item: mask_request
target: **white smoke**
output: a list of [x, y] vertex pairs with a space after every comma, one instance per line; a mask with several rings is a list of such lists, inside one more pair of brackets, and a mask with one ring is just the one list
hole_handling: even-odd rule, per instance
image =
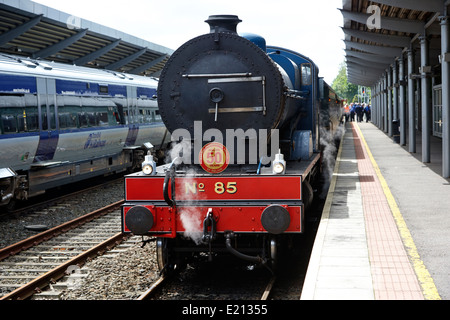
[[[196, 193], [188, 192], [190, 198], [186, 201], [183, 201], [183, 206], [177, 207], [177, 211], [184, 229], [185, 230], [183, 236], [192, 240], [197, 245], [202, 244], [203, 228], [203, 220], [206, 216], [197, 208], [198, 200], [201, 200], [201, 195], [198, 189]], [[172, 145], [171, 149], [167, 151], [166, 163], [170, 163], [177, 158], [181, 159], [183, 163], [188, 165], [191, 164], [191, 154], [192, 148], [191, 141], [187, 139], [184, 139], [180, 141], [172, 141]], [[184, 184], [191, 186], [195, 184], [197, 189], [198, 187], [198, 183], [195, 178], [197, 172], [193, 169], [189, 169], [184, 175], [177, 175], [175, 179], [183, 177]], [[180, 191], [185, 193], [185, 186], [183, 186]]]
[[196, 245], [202, 244], [202, 237], [203, 233], [202, 226], [202, 217], [200, 212], [194, 208], [190, 207], [183, 207], [178, 211], [180, 215], [180, 219], [182, 223], [185, 230], [184, 237], [189, 238], [194, 241]]
[[324, 182], [322, 190], [320, 194], [320, 198], [322, 199], [326, 197], [331, 180], [333, 174], [336, 161], [337, 149], [336, 141], [340, 140], [343, 135], [345, 131], [345, 127], [341, 125], [336, 129], [337, 130], [333, 133], [320, 126], [320, 143], [323, 148], [323, 174]]
[[168, 157], [168, 159], [166, 159], [166, 163], [170, 163], [173, 160], [178, 157], [182, 159], [183, 163], [188, 164], [192, 163], [190, 157], [191, 153], [191, 145], [190, 141], [187, 140], [183, 140], [178, 142], [173, 142], [171, 149], [167, 151]]
[[[194, 241], [195, 244], [198, 245], [202, 243], [203, 227], [203, 220], [206, 216], [206, 213], [202, 213], [196, 205], [198, 200], [202, 199], [201, 192], [197, 189], [196, 193], [189, 193], [190, 198], [186, 204], [185, 202], [185, 206], [177, 208], [180, 215], [180, 219], [185, 230], [184, 237], [189, 238]], [[195, 170], [192, 169], [187, 171], [184, 180], [186, 184], [191, 185], [197, 183]], [[195, 185], [198, 189], [198, 184]]]

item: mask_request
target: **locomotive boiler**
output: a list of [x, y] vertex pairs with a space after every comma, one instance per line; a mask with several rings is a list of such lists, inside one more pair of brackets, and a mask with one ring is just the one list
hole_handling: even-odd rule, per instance
[[167, 270], [191, 257], [203, 254], [211, 258], [225, 252], [254, 263], [273, 265], [276, 261], [277, 248], [283, 240], [304, 233], [304, 221], [313, 196], [311, 184], [321, 172], [321, 156], [320, 135], [326, 133], [320, 127], [333, 134], [340, 122], [340, 101], [328, 85], [318, 75], [318, 68], [309, 58], [287, 49], [266, 45], [264, 38], [254, 34], [237, 34], [237, 24], [242, 21], [234, 15], [217, 15], [209, 17], [210, 32], [188, 41], [174, 52], [161, 73], [157, 92], [160, 114], [172, 137], [173, 153], [167, 164], [158, 168], [150, 161], [143, 164], [143, 171], [125, 177], [125, 203], [122, 210], [122, 231], [157, 237], [157, 261], [161, 270]]

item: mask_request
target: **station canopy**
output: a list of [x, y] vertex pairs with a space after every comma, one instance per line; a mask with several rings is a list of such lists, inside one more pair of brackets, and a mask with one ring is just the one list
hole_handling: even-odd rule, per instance
[[167, 60], [173, 52], [173, 50], [96, 23], [80, 18], [28, 0], [0, 0], [0, 53], [22, 56], [34, 59], [47, 60], [56, 62], [115, 71], [120, 72], [158, 77]]
[[[373, 86], [394, 62], [396, 58], [401, 57], [406, 50], [414, 49], [414, 43], [418, 43], [421, 35], [426, 34], [430, 43], [430, 51], [440, 49], [440, 26], [439, 16], [443, 15], [446, 0], [379, 0], [375, 1], [359, 0], [342, 0], [343, 5], [341, 11], [344, 19], [343, 30], [345, 34], [346, 59], [348, 80], [352, 83], [365, 86]], [[430, 56], [438, 57], [438, 53]]]

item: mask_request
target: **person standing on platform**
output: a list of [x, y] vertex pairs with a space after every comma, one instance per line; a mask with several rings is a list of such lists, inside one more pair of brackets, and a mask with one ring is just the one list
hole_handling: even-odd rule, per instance
[[363, 111], [363, 107], [358, 103], [356, 106], [355, 110], [356, 114], [357, 122], [361, 122], [362, 118]]
[[350, 121], [353, 122], [355, 117], [355, 109], [356, 107], [354, 103], [353, 102], [350, 106]]
[[345, 122], [348, 122], [349, 121], [350, 113], [350, 108], [348, 104], [346, 104], [344, 108], [344, 112]]
[[366, 123], [370, 121], [371, 119], [371, 108], [369, 104], [367, 105], [366, 105], [364, 109], [364, 113], [366, 118]]

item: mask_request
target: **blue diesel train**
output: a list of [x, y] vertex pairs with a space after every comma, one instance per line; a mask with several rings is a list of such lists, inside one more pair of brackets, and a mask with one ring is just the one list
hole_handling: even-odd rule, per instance
[[24, 200], [42, 193], [51, 188], [96, 176], [138, 168], [150, 150], [162, 150], [170, 138], [159, 114], [156, 98], [158, 79], [103, 70], [46, 62], [7, 55], [0, 55], [0, 205], [12, 207], [17, 200]]

